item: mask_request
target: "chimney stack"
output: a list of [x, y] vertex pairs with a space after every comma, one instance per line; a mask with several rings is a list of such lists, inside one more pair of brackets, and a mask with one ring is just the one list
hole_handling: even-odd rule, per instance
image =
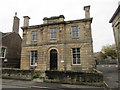
[[84, 6], [85, 14], [85, 18], [90, 18], [90, 6]]
[[26, 27], [29, 26], [29, 21], [30, 17], [28, 16], [23, 16], [24, 18], [24, 25], [22, 26]]
[[15, 14], [13, 22], [13, 31], [12, 32], [20, 33], [19, 32], [19, 20], [20, 20], [17, 16], [17, 12], [15, 12]]

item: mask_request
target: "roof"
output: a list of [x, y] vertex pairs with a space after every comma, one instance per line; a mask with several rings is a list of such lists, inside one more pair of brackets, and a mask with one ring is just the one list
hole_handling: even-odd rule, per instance
[[4, 37], [12, 33], [13, 32], [8, 32], [6, 33], [2, 33], [2, 37]]
[[120, 11], [120, 3], [119, 5], [112, 17], [109, 22], [109, 23], [113, 23], [112, 22], [116, 16]]
[[[0, 36], [0, 38], [3, 38], [11, 34], [15, 33], [15, 32], [7, 32], [7, 33], [3, 33], [3, 32], [1, 32], [2, 35]], [[17, 32], [16, 34], [18, 34], [20, 36]], [[3, 36], [1, 37], [1, 36]], [[21, 37], [20, 37], [21, 38]]]
[[87, 18], [83, 19], [73, 20], [58, 22], [50, 23], [37, 25], [29, 26], [25, 26], [24, 28], [24, 26], [20, 28], [25, 29], [31, 29], [34, 28], [32, 29], [37, 28], [45, 26], [54, 25], [64, 24], [68, 24], [80, 22], [85, 22], [90, 21], [91, 23], [93, 18], [89, 18], [85, 19]]
[[7, 33], [0, 32], [0, 38], [2, 38], [10, 34], [11, 34], [11, 32], [7, 32]]
[[10, 33], [11, 32], [6, 32], [8, 33], [2, 33], [2, 36], [4, 36]]

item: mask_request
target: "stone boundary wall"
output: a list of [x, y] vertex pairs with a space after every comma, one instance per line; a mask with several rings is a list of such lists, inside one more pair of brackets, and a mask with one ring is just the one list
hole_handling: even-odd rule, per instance
[[86, 72], [80, 72], [66, 71], [45, 71], [46, 75], [46, 77], [45, 81], [48, 82], [57, 82], [61, 83], [76, 84], [86, 84], [98, 86], [97, 85], [99, 86], [103, 84], [103, 75], [101, 73], [93, 72], [95, 73], [88, 72], [90, 73]]
[[32, 80], [35, 78], [33, 77], [36, 73], [40, 75], [37, 77], [41, 78], [45, 78], [45, 72], [43, 71], [31, 69], [32, 70], [23, 70], [15, 68], [2, 68], [2, 78], [5, 79], [13, 79], [26, 80]]
[[33, 77], [36, 73], [39, 74], [40, 74], [40, 76], [36, 78], [41, 79], [43, 79], [43, 82], [54, 82], [61, 83], [76, 84], [83, 84], [92, 85], [99, 86], [103, 84], [103, 77], [102, 73], [94, 72], [81, 72], [65, 71], [48, 71], [32, 70], [22, 70], [14, 68], [2, 68], [2, 78], [5, 79], [12, 79], [27, 80], [31, 80], [35, 79]]
[[7, 68], [3, 68], [2, 71], [2, 78], [9, 79], [14, 79], [27, 80], [32, 80], [33, 70], [23, 70], [12, 68], [13, 69]]

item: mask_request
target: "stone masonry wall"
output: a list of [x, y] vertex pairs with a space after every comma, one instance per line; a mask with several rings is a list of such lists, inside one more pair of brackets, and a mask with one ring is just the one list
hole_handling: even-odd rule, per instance
[[[33, 50], [37, 50], [38, 52], [38, 61], [37, 65], [36, 70], [49, 70], [50, 68], [50, 50], [55, 49], [57, 50], [57, 54], [58, 54], [57, 58], [58, 58], [57, 62], [58, 66], [58, 70], [68, 70], [79, 71], [83, 70], [87, 71], [92, 69], [93, 67], [94, 62], [93, 59], [93, 48], [92, 43], [91, 26], [91, 21], [87, 20], [89, 21], [79, 21], [76, 22], [74, 21], [69, 22], [65, 22], [69, 24], [62, 23], [60, 24], [46, 25], [41, 27], [37, 27], [31, 28], [33, 27], [24, 30], [23, 34], [24, 34], [22, 46], [21, 63], [21, 69], [29, 69], [31, 68], [30, 63], [30, 51]], [[80, 48], [80, 54], [81, 64], [79, 65], [73, 65], [72, 62], [72, 48]], [[72, 33], [71, 28], [73, 26], [78, 26], [79, 30], [79, 37], [77, 38], [72, 38], [71, 33]], [[57, 36], [55, 40], [51, 40], [50, 37], [50, 28], [57, 28]], [[32, 41], [31, 39], [32, 35], [32, 31], [37, 31], [38, 33], [38, 40], [36, 41]], [[64, 63], [60, 62], [63, 60], [64, 60]]]

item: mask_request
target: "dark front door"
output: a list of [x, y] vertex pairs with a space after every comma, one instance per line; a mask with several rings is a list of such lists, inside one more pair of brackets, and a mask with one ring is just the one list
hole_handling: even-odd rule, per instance
[[54, 49], [53, 48], [50, 52], [50, 70], [57, 70], [57, 51]]

